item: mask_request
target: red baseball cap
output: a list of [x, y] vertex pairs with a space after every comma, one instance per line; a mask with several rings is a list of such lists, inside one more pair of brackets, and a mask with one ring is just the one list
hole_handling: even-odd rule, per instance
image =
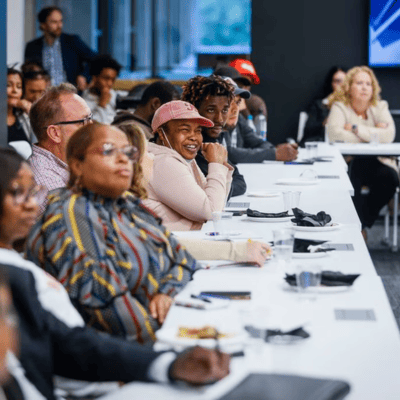
[[194, 121], [198, 123], [202, 126], [209, 127], [213, 127], [214, 123], [210, 120], [201, 116], [193, 105], [187, 102], [176, 100], [164, 104], [156, 110], [151, 125], [154, 133], [160, 126], [171, 120], [180, 119], [189, 119]]
[[253, 82], [253, 84], [258, 84], [260, 83], [260, 79], [256, 72], [256, 71], [252, 62], [248, 60], [244, 59], [235, 59], [229, 64], [230, 66], [235, 68], [241, 75], [247, 76], [251, 78]]

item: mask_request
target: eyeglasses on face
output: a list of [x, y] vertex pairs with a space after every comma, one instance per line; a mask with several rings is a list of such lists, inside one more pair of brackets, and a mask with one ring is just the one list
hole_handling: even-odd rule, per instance
[[51, 124], [43, 128], [46, 129], [52, 125], [62, 125], [79, 124], [86, 125], [93, 121], [93, 116], [91, 112], [89, 115], [83, 118], [78, 120], [68, 121], [63, 121]]
[[100, 148], [94, 149], [88, 153], [100, 154], [106, 157], [113, 157], [115, 160], [119, 154], [125, 155], [131, 162], [136, 163], [139, 158], [139, 151], [135, 146], [129, 145], [119, 148], [115, 147], [112, 143], [104, 143]]
[[18, 206], [22, 204], [26, 203], [32, 198], [34, 198], [36, 202], [40, 201], [42, 196], [44, 196], [46, 192], [46, 188], [42, 186], [35, 186], [28, 190], [27, 191], [23, 189], [23, 188], [19, 186], [16, 186], [9, 189], [9, 192], [13, 198], [14, 205]]

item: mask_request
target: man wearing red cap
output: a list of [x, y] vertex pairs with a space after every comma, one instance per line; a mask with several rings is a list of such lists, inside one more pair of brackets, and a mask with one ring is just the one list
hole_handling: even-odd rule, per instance
[[252, 62], [248, 60], [244, 59], [235, 59], [228, 65], [234, 68], [242, 75], [250, 78], [252, 83], [252, 84], [256, 84], [256, 85], [260, 83], [260, 79], [256, 72], [256, 71]]

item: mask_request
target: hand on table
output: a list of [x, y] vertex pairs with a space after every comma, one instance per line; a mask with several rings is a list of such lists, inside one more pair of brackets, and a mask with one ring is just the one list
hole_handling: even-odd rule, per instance
[[183, 353], [179, 354], [171, 366], [170, 375], [175, 380], [181, 380], [194, 385], [199, 385], [212, 383], [226, 377], [229, 373], [229, 368], [230, 358], [228, 354], [219, 352], [220, 351], [207, 349], [200, 347], [194, 347]]
[[344, 129], [348, 131], [352, 131], [352, 124], [348, 123], [347, 122], [344, 126]]
[[247, 261], [256, 262], [260, 267], [264, 265], [265, 261], [272, 255], [272, 250], [270, 246], [268, 244], [249, 240], [247, 243]]
[[203, 143], [202, 146], [202, 153], [203, 155], [209, 163], [216, 163], [223, 164], [227, 162], [227, 151], [225, 147], [220, 144], [216, 143]]
[[285, 144], [281, 144], [276, 147], [276, 160], [279, 161], [292, 161], [296, 159], [298, 154], [297, 145], [296, 146], [288, 143], [283, 143]]
[[163, 323], [170, 308], [173, 302], [173, 298], [167, 295], [159, 293], [160, 294], [156, 294], [150, 302], [149, 306], [149, 310], [151, 315], [155, 320], [156, 318], [161, 325]]

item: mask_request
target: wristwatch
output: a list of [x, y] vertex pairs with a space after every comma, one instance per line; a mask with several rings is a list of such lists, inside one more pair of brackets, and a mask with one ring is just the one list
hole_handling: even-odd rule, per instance
[[351, 130], [355, 135], [357, 132], [357, 125], [355, 124], [353, 124]]

